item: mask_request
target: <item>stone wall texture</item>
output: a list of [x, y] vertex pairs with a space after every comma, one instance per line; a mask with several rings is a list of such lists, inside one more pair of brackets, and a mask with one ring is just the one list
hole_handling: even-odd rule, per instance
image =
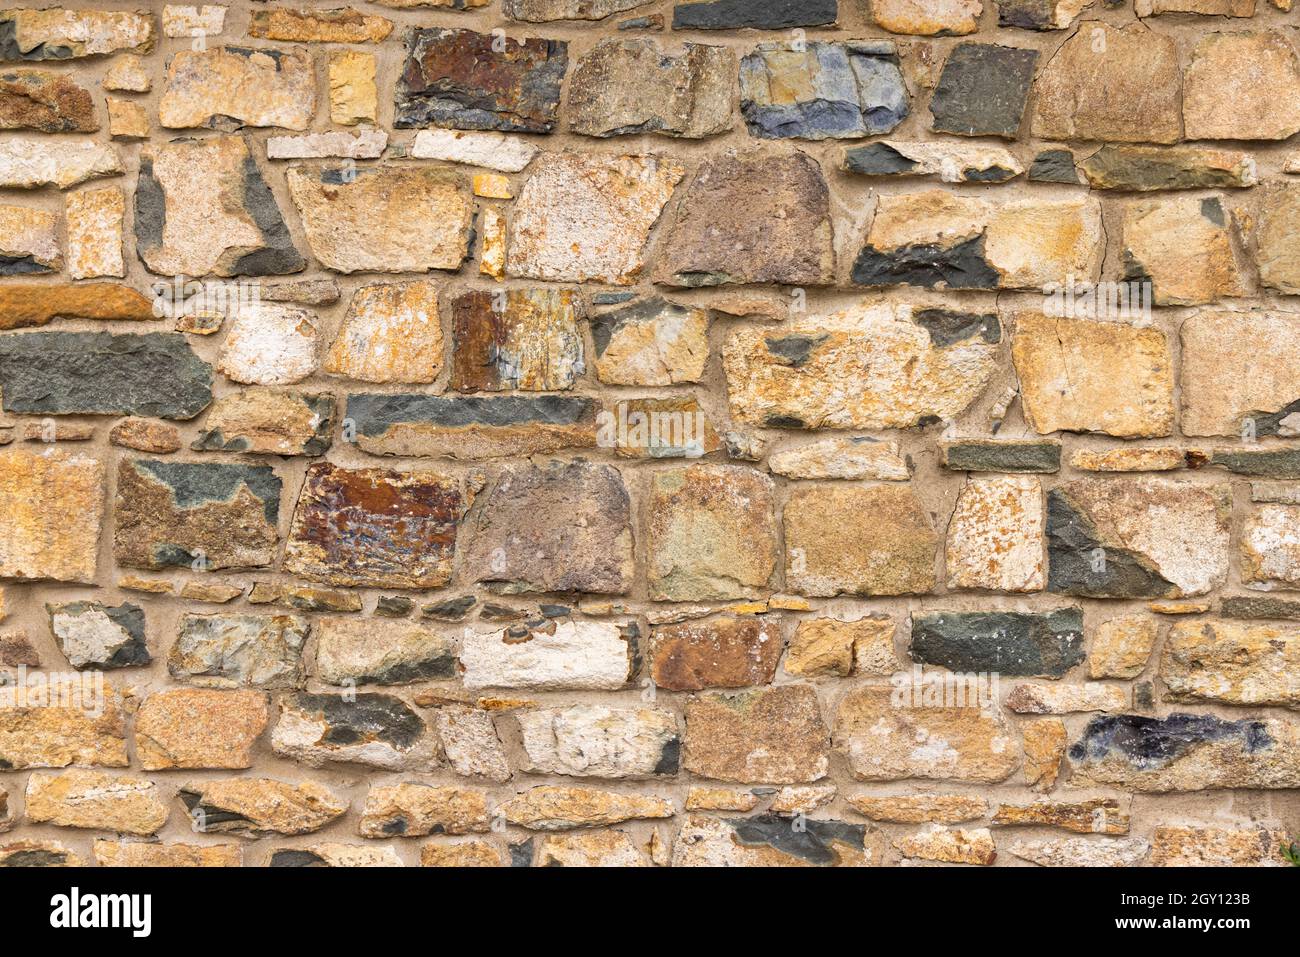
[[1282, 0], [385, 0], [183, 6], [105, 1], [0, 10], [0, 833], [0, 865], [435, 866], [1278, 865], [1300, 826], [1300, 191], [1300, 14]]

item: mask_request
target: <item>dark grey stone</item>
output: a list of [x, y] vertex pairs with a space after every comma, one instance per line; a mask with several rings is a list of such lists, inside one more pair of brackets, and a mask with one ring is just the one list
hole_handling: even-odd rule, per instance
[[995, 313], [971, 313], [938, 308], [919, 309], [913, 313], [913, 321], [927, 330], [934, 345], [943, 348], [978, 337], [987, 344], [996, 344], [1001, 341], [1001, 330], [999, 318]]
[[283, 707], [324, 722], [328, 727], [319, 744], [342, 747], [373, 741], [383, 742], [399, 750], [408, 750], [419, 742], [425, 730], [424, 722], [416, 712], [400, 698], [390, 695], [374, 693], [361, 693], [353, 695], [335, 695], [298, 692], [288, 695]]
[[104, 332], [36, 332], [0, 336], [0, 387], [4, 411], [20, 414], [72, 414], [133, 415], [182, 420], [192, 419], [211, 402], [212, 368], [196, 356], [183, 335], [168, 333], [117, 335]]
[[1214, 450], [1208, 463], [1238, 474], [1281, 479], [1300, 479], [1300, 447], [1279, 447], [1279, 448], [1258, 449]]
[[886, 143], [873, 143], [865, 146], [852, 148], [845, 151], [844, 158], [844, 167], [848, 172], [870, 176], [907, 175], [916, 170], [917, 164]]
[[942, 447], [942, 460], [945, 468], [958, 471], [1013, 473], [1054, 473], [1059, 471], [1060, 465], [1061, 445], [1055, 442], [1006, 442], [972, 440], [949, 443]]
[[1178, 588], [1162, 576], [1147, 557], [1136, 552], [1102, 541], [1092, 520], [1060, 490], [1055, 488], [1048, 495], [1047, 533], [1049, 557], [1049, 591], [1092, 598], [1170, 598], [1179, 595]]
[[571, 425], [580, 422], [590, 414], [592, 399], [561, 396], [501, 396], [449, 397], [421, 394], [386, 394], [358, 393], [348, 396], [346, 417], [354, 422], [358, 433], [371, 437], [383, 435], [392, 425], [415, 422], [451, 428], [478, 425], [503, 426], [525, 424]]
[[804, 819], [800, 829], [793, 828], [791, 818], [769, 813], [753, 817], [726, 819], [725, 823], [733, 829], [735, 842], [746, 847], [767, 847], [815, 866], [832, 866], [840, 859], [833, 844], [843, 843], [857, 850], [863, 850], [867, 826], [834, 820]]
[[837, 0], [708, 0], [704, 2], [680, 4], [674, 9], [673, 28], [677, 30], [697, 29], [702, 30], [747, 28], [781, 30], [797, 27], [826, 26], [834, 24], [838, 17]]
[[[137, 605], [126, 603], [116, 606], [109, 606], [97, 602], [77, 601], [63, 604], [46, 603], [46, 609], [51, 617], [52, 629], [54, 616], [58, 614], [76, 617], [93, 612], [101, 612], [124, 633], [124, 640], [114, 648], [107, 658], [73, 666], [81, 670], [109, 670], [122, 668], [148, 666], [153, 660], [146, 643], [144, 611]], [[55, 636], [59, 641], [61, 650], [64, 650], [64, 637], [55, 630]]]
[[1039, 153], [1032, 162], [1028, 175], [1029, 180], [1035, 182], [1066, 183], [1076, 185], [1080, 182], [1072, 151], [1065, 149], [1051, 149]]
[[926, 244], [903, 247], [895, 250], [881, 251], [869, 246], [863, 248], [853, 266], [851, 278], [854, 283], [866, 286], [910, 285], [931, 288], [943, 284], [952, 289], [997, 289], [1000, 277], [984, 258], [984, 235], [948, 247]]
[[948, 56], [930, 104], [934, 131], [970, 136], [996, 136], [1014, 140], [1018, 134], [1039, 53], [1035, 50], [1008, 47], [992, 44], [965, 42], [956, 46]]
[[1162, 719], [1133, 714], [1101, 715], [1090, 720], [1081, 738], [1068, 750], [1071, 761], [1078, 763], [1100, 762], [1116, 753], [1143, 770], [1158, 769], [1168, 765], [1199, 745], [1224, 742], [1237, 745], [1244, 755], [1251, 755], [1271, 747], [1274, 743], [1263, 722], [1250, 720], [1231, 721], [1207, 714], [1174, 713]]
[[257, 466], [234, 463], [198, 463], [145, 459], [122, 463], [167, 486], [178, 509], [194, 509], [210, 503], [230, 502], [244, 486], [261, 502], [266, 520], [271, 526], [277, 525], [282, 481], [271, 466]]
[[1300, 601], [1269, 597], [1245, 596], [1229, 596], [1222, 599], [1219, 612], [1221, 616], [1228, 618], [1255, 620], [1279, 619], [1284, 620], [1300, 620]]
[[397, 618], [409, 617], [414, 608], [414, 600], [404, 596], [380, 596], [376, 603], [375, 614], [382, 617]]
[[909, 655], [914, 662], [941, 666], [957, 672], [987, 672], [1018, 677], [1059, 677], [1084, 660], [1082, 609], [1070, 607], [1043, 614], [1000, 612], [943, 612], [913, 616]]
[[461, 621], [478, 601], [474, 595], [466, 595], [458, 598], [446, 600], [426, 606], [422, 610], [422, 618], [446, 621]]

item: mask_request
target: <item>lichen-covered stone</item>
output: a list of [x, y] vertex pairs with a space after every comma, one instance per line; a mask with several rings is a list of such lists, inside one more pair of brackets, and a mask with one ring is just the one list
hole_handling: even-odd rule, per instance
[[828, 188], [816, 160], [797, 151], [780, 157], [754, 153], [724, 154], [703, 165], [687, 189], [677, 217], [664, 242], [656, 281], [679, 286], [696, 287], [736, 283], [777, 283], [802, 286], [833, 282], [835, 260]]
[[1300, 59], [1291, 40], [1280, 29], [1255, 32], [1217, 32], [1204, 34], [1193, 47], [1183, 81], [1183, 116], [1186, 139], [1284, 140], [1300, 130], [1300, 107], [1295, 98], [1300, 89]]
[[1030, 592], [1042, 590], [1046, 581], [1043, 542], [1044, 512], [1041, 485], [1037, 479], [1008, 476], [967, 481], [961, 490], [947, 533], [946, 560], [949, 589], [978, 589], [1007, 592]]
[[141, 104], [120, 98], [111, 97], [106, 100], [109, 119], [109, 131], [111, 139], [120, 141], [143, 140], [149, 138], [151, 127], [149, 114]]
[[[0, 453], [0, 498], [7, 504], [0, 516], [0, 576], [8, 579], [61, 581], [87, 583], [95, 580], [99, 535], [103, 515], [104, 467], [101, 461], [90, 456], [51, 449], [40, 452], [13, 450]], [[75, 514], [76, 522], [67, 520]]]
[[317, 620], [315, 627], [316, 645], [316, 678], [333, 685], [362, 684], [396, 685], [456, 676], [456, 648], [453, 640], [431, 629], [415, 623], [339, 617], [325, 617]]
[[333, 395], [259, 388], [252, 388], [218, 397], [204, 420], [204, 429], [190, 446], [197, 451], [222, 451], [287, 456], [324, 454], [330, 448], [335, 420], [335, 404]]
[[168, 668], [173, 677], [194, 684], [218, 688], [291, 688], [301, 683], [303, 673], [301, 655], [309, 628], [307, 619], [294, 615], [267, 616], [240, 614], [203, 615], [185, 614], [179, 622], [177, 639], [168, 655]]
[[470, 840], [443, 844], [426, 844], [421, 848], [420, 859], [421, 865], [425, 867], [503, 867], [508, 866], [506, 855], [497, 845], [484, 841]]
[[122, 461], [118, 466], [114, 555], [120, 565], [133, 568], [158, 569], [182, 566], [200, 570], [264, 566], [273, 563], [279, 538], [277, 528], [282, 482], [271, 467], [140, 459]]
[[99, 829], [139, 835], [149, 835], [159, 830], [167, 820], [168, 809], [159, 796], [156, 784], [143, 778], [110, 775], [96, 771], [73, 769], [55, 774], [37, 771], [28, 777], [25, 798], [25, 815], [28, 821], [63, 827]]
[[195, 829], [201, 832], [222, 833], [231, 832], [252, 837], [262, 837], [277, 834], [290, 835], [310, 833], [320, 829], [346, 812], [349, 804], [319, 783], [309, 780], [296, 784], [265, 778], [240, 777], [224, 779], [208, 779], [192, 782], [182, 787], [179, 797], [187, 809]]
[[299, 212], [310, 250], [325, 267], [337, 272], [426, 272], [432, 269], [458, 270], [468, 253], [468, 238], [472, 209], [461, 177], [448, 171], [424, 167], [388, 165], [369, 167], [346, 167], [321, 165], [291, 167], [287, 174], [290, 193]]
[[987, 672], [1013, 676], [1035, 676], [1059, 678], [1084, 659], [1082, 613], [1078, 607], [1067, 607], [1047, 614], [1011, 612], [942, 612], [913, 615], [909, 653], [913, 661], [943, 666], [954, 672]]
[[686, 601], [755, 597], [764, 593], [777, 561], [774, 522], [775, 489], [771, 479], [752, 470], [733, 466], [697, 465], [682, 469], [654, 473], [646, 521], [650, 591], [655, 600]]
[[63, 687], [53, 686], [52, 690], [63, 695], [63, 701], [49, 702], [22, 689], [0, 686], [0, 740], [0, 766], [9, 772], [31, 768], [62, 768], [71, 765], [113, 767], [126, 767], [129, 763], [126, 747], [126, 727], [121, 695], [114, 689], [105, 687], [102, 694], [81, 691], [83, 686]]
[[648, 865], [644, 855], [635, 847], [630, 837], [621, 830], [609, 830], [564, 834], [548, 834], [539, 841], [535, 867], [643, 867]]
[[1100, 22], [1087, 30], [1077, 30], [1039, 70], [1035, 83], [1035, 111], [1032, 123], [1033, 135], [1044, 139], [1173, 144], [1182, 137], [1182, 78], [1174, 38], [1135, 23], [1121, 29]]
[[816, 781], [825, 776], [829, 768], [830, 733], [822, 717], [816, 691], [809, 685], [786, 685], [736, 693], [704, 695], [688, 703], [685, 714], [686, 726], [683, 768], [697, 775], [718, 780], [764, 784], [789, 784]]
[[1251, 625], [1222, 620], [1176, 621], [1165, 642], [1160, 665], [1160, 677], [1165, 686], [1164, 700], [1182, 702], [1218, 702], [1241, 705], [1287, 707], [1300, 710], [1300, 688], [1295, 679], [1300, 651], [1300, 631], [1293, 627], [1262, 624]]
[[333, 375], [375, 383], [432, 383], [442, 370], [444, 342], [438, 308], [438, 285], [431, 281], [418, 280], [409, 282], [367, 284], [354, 291], [342, 324], [324, 361], [323, 370]]
[[673, 845], [671, 861], [674, 867], [854, 867], [881, 864], [884, 842], [866, 826], [835, 820], [807, 819], [800, 829], [793, 828], [789, 818], [770, 813], [755, 817], [720, 819], [690, 814], [685, 820]]
[[740, 61], [740, 108], [752, 136], [769, 139], [794, 138], [817, 140], [862, 137], [890, 132], [906, 118], [910, 110], [908, 95], [893, 42], [876, 40], [841, 43], [761, 43]]
[[796, 320], [780, 331], [750, 328], [733, 332], [723, 355], [732, 417], [743, 423], [764, 427], [881, 429], [911, 427], [935, 419], [952, 419], [971, 406], [996, 372], [1000, 328], [996, 315], [955, 312], [865, 301], [861, 306], [830, 316]]
[[648, 133], [695, 139], [722, 133], [733, 127], [732, 106], [737, 68], [735, 54], [725, 47], [687, 43], [680, 55], [665, 54], [652, 39], [607, 39], [598, 44], [578, 62], [569, 81], [568, 109], [571, 129], [580, 134], [603, 137]]
[[571, 290], [534, 289], [501, 291], [475, 290], [458, 295], [452, 302], [452, 361], [450, 387], [462, 392], [525, 390], [529, 391], [557, 391], [572, 388], [585, 370], [582, 339], [577, 324], [582, 305]]
[[458, 834], [488, 831], [488, 814], [485, 794], [481, 791], [454, 787], [439, 787], [411, 783], [372, 787], [367, 795], [359, 826], [361, 836], [371, 838], [412, 837], [437, 833]]
[[300, 849], [282, 849], [273, 851], [266, 865], [272, 867], [401, 867], [403, 863], [395, 850], [389, 846], [358, 845], [329, 842], [316, 844]]
[[676, 719], [672, 712], [652, 709], [613, 709], [603, 705], [582, 704], [525, 711], [518, 715], [525, 757], [523, 770], [534, 773], [606, 778], [645, 778], [660, 775], [676, 775], [679, 766], [680, 744]]
[[747, 616], [685, 622], [656, 628], [652, 634], [649, 652], [651, 679], [657, 687], [672, 691], [696, 691], [708, 688], [737, 688], [772, 683], [783, 643], [778, 623], [769, 618]]
[[634, 571], [630, 497], [619, 472], [611, 466], [576, 463], [514, 468], [504, 472], [488, 492], [470, 531], [470, 543], [463, 559], [475, 578], [507, 592], [550, 592], [573, 591], [620, 595], [631, 587]]
[[148, 665], [152, 659], [146, 643], [144, 611], [137, 605], [126, 603], [116, 606], [107, 606], [97, 602], [78, 601], [61, 604], [47, 604], [52, 631], [69, 663], [76, 669], [110, 669]]
[[147, 145], [141, 149], [140, 174], [134, 201], [136, 252], [149, 271], [168, 276], [279, 275], [303, 270], [305, 262], [293, 243], [280, 209], [243, 137], [216, 136]]
[[916, 778], [993, 783], [1007, 779], [1020, 765], [1018, 748], [1000, 711], [968, 707], [927, 707], [920, 702], [896, 701], [897, 692], [889, 687], [866, 685], [849, 692], [839, 704], [834, 731], [834, 746], [847, 760], [851, 774], [858, 780], [883, 781]]
[[355, 763], [388, 770], [429, 770], [436, 762], [437, 741], [422, 717], [402, 699], [391, 695], [372, 693], [352, 693], [341, 695], [295, 692], [281, 698], [279, 716], [270, 738], [274, 753], [313, 767], [320, 767], [330, 762]]
[[1113, 786], [1140, 793], [1156, 793], [1234, 788], [1294, 788], [1300, 780], [1300, 731], [1294, 723], [1278, 718], [1227, 720], [1208, 714], [1175, 713], [1159, 719], [1129, 713], [1094, 717], [1068, 752], [1072, 768], [1071, 784]]
[[0, 129], [31, 129], [46, 133], [93, 132], [99, 128], [90, 93], [67, 76], [44, 70], [28, 69], [11, 69], [0, 72]]
[[637, 652], [635, 624], [621, 627], [613, 622], [591, 621], [547, 621], [538, 625], [525, 625], [487, 632], [467, 628], [462, 639], [460, 657], [464, 686], [471, 689], [490, 687], [541, 690], [616, 690], [625, 686], [630, 678]]
[[1062, 719], [1051, 717], [1027, 721], [1022, 724], [1022, 744], [1024, 755], [1022, 774], [1026, 785], [1040, 792], [1050, 791], [1055, 785], [1060, 773], [1068, 743], [1067, 731]]
[[1088, 597], [1136, 597], [1179, 598], [1206, 594], [1226, 580], [1229, 560], [1231, 494], [1229, 485], [1195, 485], [1155, 480], [1126, 480], [1122, 485], [1098, 479], [1083, 479], [1054, 488], [1048, 495], [1049, 590]]
[[1126, 206], [1123, 230], [1125, 279], [1134, 282], [1151, 282], [1154, 301], [1157, 305], [1194, 305], [1245, 294], [1248, 288], [1235, 251], [1228, 216], [1218, 198], [1177, 197], [1135, 202]]
[[408, 33], [406, 54], [397, 90], [395, 125], [400, 128], [438, 126], [472, 130], [492, 130], [538, 133], [550, 133], [556, 125], [562, 80], [567, 66], [567, 44], [562, 41], [533, 38], [520, 41], [466, 30], [415, 27]]
[[1197, 467], [1204, 459], [1204, 453], [1196, 450], [1170, 446], [1136, 447], [1121, 446], [1116, 448], [1100, 450], [1077, 449], [1071, 454], [1070, 463], [1077, 470], [1110, 473], [1171, 471]]
[[1020, 385], [1026, 420], [1039, 435], [1059, 431], [1098, 432], [1122, 438], [1170, 436], [1174, 424], [1173, 368], [1167, 336], [1159, 329], [1122, 323], [1048, 316], [1035, 312], [1018, 313], [1010, 350]]
[[537, 159], [516, 200], [510, 221], [506, 270], [510, 276], [556, 282], [600, 282], [621, 285], [633, 284], [644, 270], [644, 252], [651, 231], [685, 171], [678, 163], [652, 155], [628, 155], [549, 153]]
[[1128, 810], [1114, 797], [1102, 797], [1067, 803], [1059, 802], [1041, 801], [1026, 805], [999, 804], [991, 823], [996, 826], [1051, 826], [1078, 833], [1092, 833], [1112, 835], [1124, 835], [1129, 833], [1130, 817]]
[[75, 279], [106, 277], [122, 278], [125, 274], [123, 255], [123, 231], [125, 219], [125, 199], [122, 190], [116, 186], [99, 189], [88, 189], [69, 194], [65, 206], [67, 238], [67, 263], [70, 276]]
[[252, 747], [268, 725], [269, 713], [265, 695], [257, 691], [241, 690], [171, 689], [150, 694], [138, 710], [135, 722], [135, 737], [138, 760], [145, 770], [195, 769], [204, 768], [238, 769], [252, 767]]
[[965, 42], [954, 47], [947, 58], [930, 103], [934, 131], [969, 136], [995, 136], [1015, 140], [1020, 127], [1039, 54], [1036, 50], [983, 43]]
[[69, 10], [58, 7], [44, 10], [10, 9], [0, 12], [0, 58], [7, 60], [59, 60], [110, 55], [122, 52], [147, 54], [153, 51], [157, 34], [154, 17], [144, 12], [89, 10]]
[[471, 501], [457, 481], [429, 471], [402, 472], [382, 469], [344, 469], [325, 462], [310, 466], [293, 516], [284, 563], [286, 569], [309, 579], [336, 585], [421, 588], [439, 587], [449, 582], [459, 520]]
[[1175, 826], [1156, 827], [1152, 833], [1149, 865], [1155, 867], [1188, 866], [1202, 868], [1209, 867], [1286, 866], [1280, 849], [1291, 842], [1286, 832], [1262, 827], [1237, 829]]
[[311, 54], [302, 50], [279, 50], [228, 46], [202, 50], [181, 50], [171, 56], [158, 109], [159, 123], [166, 128], [205, 127], [230, 131], [242, 127], [278, 127], [304, 131], [311, 123], [316, 107], [314, 63]]
[[784, 512], [787, 587], [801, 594], [818, 596], [925, 594], [934, 586], [937, 539], [932, 522], [910, 487], [886, 485], [846, 486], [800, 486], [789, 495]]
[[1089, 654], [1089, 677], [1095, 679], [1108, 677], [1129, 679], [1138, 677], [1144, 670], [1150, 658], [1158, 632], [1156, 622], [1151, 618], [1140, 616], [1123, 616], [1100, 623], [1093, 638]]

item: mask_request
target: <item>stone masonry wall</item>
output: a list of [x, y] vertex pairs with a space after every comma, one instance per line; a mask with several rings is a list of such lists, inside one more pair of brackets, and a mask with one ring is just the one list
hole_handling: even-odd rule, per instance
[[0, 824], [0, 864], [493, 865], [1282, 864], [1300, 807], [1300, 150], [1300, 16], [1287, 0], [383, 0], [344, 7], [254, 0], [199, 7], [103, 2], [0, 10]]

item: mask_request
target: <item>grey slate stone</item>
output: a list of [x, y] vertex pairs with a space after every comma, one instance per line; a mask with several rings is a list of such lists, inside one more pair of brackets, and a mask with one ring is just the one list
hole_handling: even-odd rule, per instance
[[780, 30], [798, 27], [823, 26], [834, 24], [837, 18], [837, 0], [708, 0], [701, 2], [680, 4], [674, 8], [673, 26], [675, 30], [698, 29], [702, 30], [746, 28]]
[[1069, 606], [1046, 614], [1002, 612], [943, 612], [913, 616], [909, 655], [916, 663], [937, 665], [959, 672], [989, 672], [1018, 677], [1059, 677], [1084, 660], [1082, 609]]
[[992, 44], [967, 42], [957, 45], [949, 54], [930, 104], [934, 131], [970, 136], [996, 136], [1014, 140], [1019, 130], [1039, 53], [1035, 50], [1008, 47]]

